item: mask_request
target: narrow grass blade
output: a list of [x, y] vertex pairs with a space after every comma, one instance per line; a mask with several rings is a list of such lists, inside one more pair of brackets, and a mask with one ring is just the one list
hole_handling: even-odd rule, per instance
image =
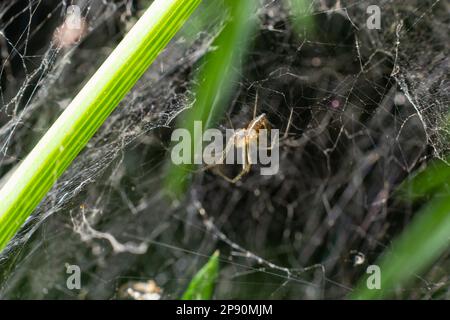
[[391, 249], [384, 254], [376, 264], [380, 267], [381, 275], [381, 289], [369, 289], [366, 283], [366, 278], [362, 279], [357, 288], [350, 297], [357, 299], [363, 299], [386, 298], [392, 296], [397, 288], [406, 285], [429, 266], [450, 246], [450, 196], [447, 192], [445, 196], [440, 193], [427, 203], [397, 240], [392, 245]]
[[49, 190], [57, 179], [61, 175], [122, 99], [151, 64], [202, 0], [155, 0], [144, 14], [74, 99], [9, 179], [0, 191], [0, 249], [3, 249]]
[[200, 269], [191, 281], [187, 289], [183, 295], [181, 300], [208, 300], [212, 298], [216, 280], [218, 276], [219, 270], [219, 253], [217, 250], [210, 258], [208, 262]]

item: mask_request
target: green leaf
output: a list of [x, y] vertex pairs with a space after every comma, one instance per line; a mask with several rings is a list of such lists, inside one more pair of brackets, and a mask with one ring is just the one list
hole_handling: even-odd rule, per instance
[[177, 32], [202, 0], [155, 0], [149, 8], [83, 88], [8, 180], [0, 191], [0, 250], [4, 248], [50, 189], [54, 183], [71, 163], [110, 114]]
[[450, 247], [450, 183], [450, 167], [446, 161], [436, 160], [429, 164], [425, 169], [406, 179], [397, 189], [395, 195], [399, 199], [406, 202], [415, 202], [421, 199], [428, 199], [414, 218], [400, 236], [380, 258], [376, 264], [380, 266], [381, 276], [381, 290], [369, 289], [366, 284], [367, 276], [362, 279], [351, 297], [357, 299], [363, 299], [384, 298], [392, 296], [398, 288], [409, 285], [417, 276], [426, 271], [433, 262]]
[[208, 262], [200, 269], [191, 281], [187, 289], [183, 295], [181, 300], [207, 300], [212, 298], [216, 280], [218, 276], [219, 270], [219, 251], [216, 251], [210, 258]]
[[426, 169], [405, 180], [399, 187], [397, 191], [397, 196], [404, 201], [415, 201], [421, 198], [432, 195], [437, 191], [450, 191], [450, 166], [448, 163], [441, 160], [437, 160], [430, 163], [426, 168]]
[[426, 270], [450, 245], [450, 194], [443, 195], [442, 193], [437, 193], [417, 214], [413, 220], [402, 234], [382, 256], [376, 264], [380, 267], [381, 275], [381, 289], [369, 289], [366, 284], [366, 278], [362, 279], [351, 297], [355, 299], [365, 299], [386, 298], [392, 296], [398, 287], [407, 285], [418, 275]]

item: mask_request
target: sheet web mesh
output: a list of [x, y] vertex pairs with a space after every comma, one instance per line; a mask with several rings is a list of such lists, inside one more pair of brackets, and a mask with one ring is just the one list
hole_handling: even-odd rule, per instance
[[[179, 203], [168, 203], [161, 188], [170, 150], [170, 136], [179, 115], [192, 106], [195, 96], [194, 74], [223, 24], [222, 1], [205, 1], [195, 15], [122, 102], [54, 187], [0, 257], [1, 296], [7, 298], [121, 298], [122, 288], [132, 282], [154, 280], [162, 290], [162, 298], [178, 298], [195, 272], [216, 248], [221, 252], [220, 273], [215, 294], [218, 298], [342, 298], [349, 294], [365, 270], [412, 218], [418, 206], [397, 201], [392, 194], [399, 183], [434, 158], [445, 158], [448, 147], [447, 127], [449, 95], [449, 4], [445, 1], [315, 1], [300, 15], [314, 18], [316, 27], [313, 33], [296, 28], [289, 1], [261, 1], [258, 10], [258, 26], [227, 110], [234, 127], [242, 128], [251, 120], [256, 93], [258, 97], [257, 113], [265, 112], [273, 126], [287, 135], [280, 146], [280, 172], [273, 176], [262, 176], [254, 169], [235, 186], [211, 172], [196, 172], [185, 199]], [[6, 179], [127, 31], [150, 1], [15, 1], [0, 4], [1, 34], [0, 176]], [[418, 277], [412, 289], [399, 290], [395, 295], [405, 298], [448, 298], [448, 255], [443, 255], [425, 275]], [[72, 4], [80, 5], [84, 26], [79, 41], [61, 42], [56, 31], [63, 24], [67, 7]], [[82, 273], [81, 290], [69, 290], [66, 285], [67, 264], [79, 266]], [[381, 30], [367, 30], [367, 7], [374, 2], [381, 8]], [[226, 117], [222, 117], [217, 128], [229, 127]]]

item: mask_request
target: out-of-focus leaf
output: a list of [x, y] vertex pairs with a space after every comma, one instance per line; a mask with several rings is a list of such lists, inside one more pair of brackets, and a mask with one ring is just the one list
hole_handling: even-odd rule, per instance
[[313, 36], [315, 30], [315, 26], [313, 16], [311, 13], [312, 11], [312, 0], [285, 0], [285, 1], [290, 9], [293, 20], [293, 25], [299, 36], [304, 37]]
[[397, 288], [407, 285], [436, 260], [450, 245], [450, 194], [437, 193], [417, 214], [417, 215], [400, 236], [382, 256], [376, 264], [380, 267], [381, 275], [381, 285], [380, 289], [369, 289], [367, 285], [367, 277], [363, 278], [350, 297], [357, 299], [368, 299], [387, 298], [393, 295]]
[[450, 191], [450, 165], [441, 160], [437, 160], [429, 164], [426, 169], [407, 179], [397, 190], [397, 194], [400, 199], [407, 201], [414, 201], [424, 197], [432, 195], [435, 191], [443, 192]]
[[[198, 85], [195, 102], [191, 108], [184, 114], [179, 123], [179, 127], [187, 129], [192, 137], [191, 146], [192, 164], [194, 157], [195, 145], [202, 144], [202, 137], [194, 136], [194, 121], [201, 121], [203, 130], [209, 128], [213, 122], [223, 115], [224, 110], [241, 69], [241, 64], [250, 42], [251, 35], [255, 25], [255, 7], [256, 1], [226, 0], [225, 4], [229, 11], [228, 22], [212, 45], [213, 50], [204, 57], [203, 64], [197, 76]], [[165, 189], [172, 198], [181, 198], [189, 184], [190, 176], [195, 166], [189, 164], [175, 165], [171, 161], [165, 181]]]
[[207, 300], [211, 299], [214, 291], [215, 283], [219, 273], [219, 253], [217, 250], [210, 258], [208, 262], [200, 269], [191, 281], [187, 289], [181, 298], [184, 300]]

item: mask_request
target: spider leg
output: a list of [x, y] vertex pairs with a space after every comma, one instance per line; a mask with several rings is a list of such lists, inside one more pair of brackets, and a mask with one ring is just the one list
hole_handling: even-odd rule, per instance
[[[287, 126], [285, 131], [282, 137], [278, 138], [280, 143], [289, 138], [290, 137], [288, 137], [292, 122], [293, 112], [294, 114], [294, 110], [295, 109], [291, 108]], [[261, 148], [259, 149], [266, 150], [272, 150], [276, 143], [273, 140], [271, 143], [271, 146], [266, 148]]]
[[246, 147], [243, 147], [243, 152], [242, 150], [243, 160], [242, 169], [240, 173], [236, 176], [233, 178], [231, 178], [226, 175], [221, 171], [218, 169], [213, 171], [215, 172], [215, 173], [230, 183], [234, 184], [250, 171], [251, 165], [247, 158], [248, 153], [247, 152]]
[[258, 88], [256, 91], [255, 103], [254, 106], [253, 115], [253, 119], [255, 119], [256, 118], [256, 114], [258, 102]]
[[274, 148], [277, 143], [276, 142], [272, 142], [271, 146], [269, 147], [264, 148], [260, 147], [259, 149], [270, 151]]
[[233, 129], [234, 131], [234, 127], [229, 114], [227, 112], [226, 116], [232, 130]]
[[218, 162], [217, 160], [217, 163], [210, 164], [203, 167], [198, 171], [205, 171], [215, 167], [220, 164], [223, 164], [226, 159], [227, 156], [230, 151], [234, 146], [236, 133], [234, 133], [230, 138], [227, 143], [225, 148], [222, 152], [221, 156], [220, 157]]
[[278, 139], [278, 143], [274, 140], [275, 141], [271, 141], [271, 143], [270, 147], [264, 147], [266, 148], [260, 147], [259, 148], [259, 149], [264, 150], [268, 150], [268, 151], [272, 150], [275, 146], [275, 145], [279, 144], [279, 142], [283, 141], [286, 138], [284, 137]]
[[290, 111], [290, 113], [288, 123], [284, 134], [282, 138], [282, 139], [286, 139], [288, 136], [290, 128], [292, 121], [292, 119], [294, 110], [291, 106]]
[[230, 181], [231, 183], [235, 183], [241, 179], [244, 175], [248, 174], [251, 168], [251, 163], [249, 160], [250, 155], [248, 149], [247, 151], [248, 145], [245, 145], [242, 149], [242, 155], [243, 161], [242, 168], [241, 172]]
[[218, 175], [227, 181], [231, 183], [235, 183], [234, 179], [232, 179], [225, 175], [220, 169], [216, 169], [215, 171], [214, 169], [214, 173]]

